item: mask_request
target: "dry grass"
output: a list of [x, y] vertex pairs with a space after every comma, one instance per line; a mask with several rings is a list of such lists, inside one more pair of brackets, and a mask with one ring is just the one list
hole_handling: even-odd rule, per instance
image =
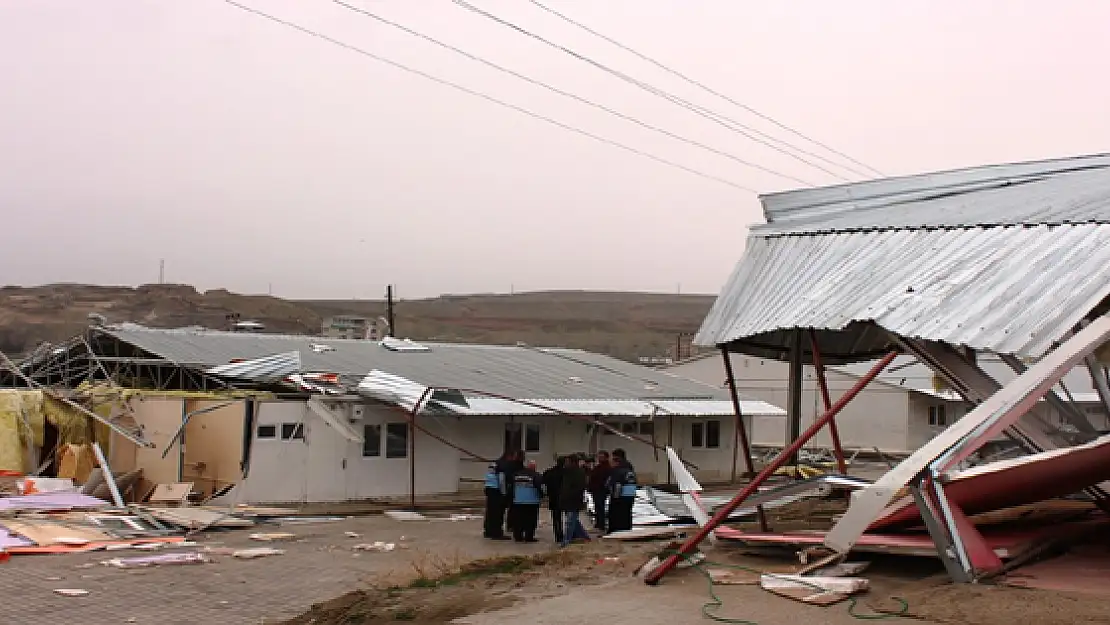
[[[415, 339], [510, 344], [520, 341], [534, 345], [575, 347], [628, 359], [669, 353], [679, 333], [696, 331], [712, 303], [712, 296], [607, 292], [564, 291], [497, 295], [450, 296], [397, 302], [396, 318], [399, 334]], [[298, 334], [319, 333], [322, 318], [342, 313], [375, 317], [384, 314], [384, 304], [379, 301], [289, 301], [262, 295], [240, 295], [217, 289], [201, 293], [187, 285], [147, 285], [138, 288], [73, 285], [0, 288], [0, 350], [15, 354], [31, 349], [41, 341], [59, 342], [80, 332], [87, 324], [87, 313], [104, 314], [110, 322], [133, 321], [156, 327], [204, 326], [217, 328], [225, 326], [225, 314], [233, 312], [265, 323], [270, 330]]]

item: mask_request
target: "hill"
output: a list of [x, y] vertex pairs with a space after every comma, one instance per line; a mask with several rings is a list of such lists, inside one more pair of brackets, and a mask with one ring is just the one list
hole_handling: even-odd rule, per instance
[[[713, 302], [713, 296], [581, 291], [551, 291], [514, 294], [447, 295], [435, 298], [404, 300], [395, 303], [396, 335], [415, 339], [506, 344], [522, 342], [534, 345], [576, 347], [631, 360], [641, 357], [671, 354], [680, 334], [695, 332]], [[264, 323], [268, 331], [297, 334], [319, 334], [323, 318], [341, 314], [375, 317], [385, 315], [385, 302], [378, 300], [338, 300], [294, 301], [267, 296], [234, 294], [222, 289], [199, 292], [189, 285], [144, 285], [137, 288], [66, 284], [32, 287], [0, 287], [0, 349], [11, 355], [26, 352], [43, 341], [58, 342], [78, 333], [88, 325], [88, 313], [98, 313], [112, 322], [131, 321], [155, 327], [177, 327], [197, 325], [213, 328], [226, 328], [229, 313]]]

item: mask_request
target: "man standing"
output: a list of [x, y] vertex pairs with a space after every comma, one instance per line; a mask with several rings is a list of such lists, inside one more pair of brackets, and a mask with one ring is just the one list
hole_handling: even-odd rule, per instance
[[565, 522], [560, 507], [562, 477], [566, 458], [560, 456], [556, 461], [555, 465], [545, 471], [542, 476], [544, 491], [547, 495], [553, 530], [554, 539], [557, 544], [562, 544], [563, 540]]
[[632, 514], [637, 488], [637, 479], [632, 465], [628, 462], [625, 451], [621, 449], [615, 449], [612, 454], [613, 460], [613, 466], [609, 479], [610, 502], [608, 522], [608, 532], [632, 530]]
[[565, 517], [565, 526], [560, 546], [566, 547], [582, 530], [579, 515], [584, 506], [584, 497], [587, 487], [587, 480], [585, 472], [581, 465], [581, 459], [577, 456], [567, 456], [562, 477], [560, 495], [560, 507]]
[[543, 485], [541, 476], [537, 473], [535, 461], [528, 461], [526, 465], [513, 475], [513, 501], [511, 507], [510, 514], [513, 537], [516, 542], [536, 542], [535, 535]]
[[513, 477], [516, 472], [517, 451], [507, 451], [497, 462], [497, 468], [498, 481], [501, 494], [501, 505], [497, 521], [498, 527], [493, 537], [498, 540], [508, 540], [502, 527], [503, 525], [511, 532], [511, 517], [506, 513], [510, 511], [514, 492], [512, 483]]
[[594, 524], [595, 528], [604, 532], [607, 525], [607, 504], [609, 496], [608, 481], [612, 470], [608, 451], [602, 450], [597, 453], [597, 462], [589, 474], [588, 487], [594, 506]]
[[484, 491], [486, 500], [483, 537], [488, 539], [501, 540], [506, 539], [502, 530], [505, 512], [504, 495], [505, 488], [503, 482], [504, 476], [499, 470], [499, 466], [504, 460], [504, 455], [501, 460], [495, 461], [488, 466], [484, 481]]

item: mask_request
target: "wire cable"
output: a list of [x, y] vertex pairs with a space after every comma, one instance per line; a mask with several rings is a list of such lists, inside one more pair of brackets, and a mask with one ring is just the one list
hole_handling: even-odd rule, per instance
[[758, 194], [756, 190], [720, 177], [700, 171], [584, 130], [572, 126], [522, 107], [427, 73], [294, 23], [242, 4], [234, 0], [224, 0], [225, 3], [244, 11], [354, 52], [401, 70], [452, 88], [580, 135], [680, 170], [747, 192]]
[[[451, 0], [457, 5], [519, 33], [545, 44], [655, 95], [693, 112], [749, 139], [772, 149], [809, 166], [820, 170], [842, 181], [850, 180], [838, 173], [780, 146], [774, 143], [782, 144], [787, 147], [820, 160], [829, 160], [778, 139], [717, 112], [696, 104], [637, 79], [564, 46], [554, 42], [480, 8], [464, 0]], [[833, 166], [846, 167], [833, 162]]]
[[488, 60], [466, 51], [456, 46], [446, 43], [399, 23], [390, 20], [370, 11], [347, 3], [342, 0], [333, 0], [334, 3], [445, 49], [539, 87], [589, 106], [657, 133], [730, 159], [743, 165], [808, 186], [814, 186], [811, 182], [744, 159], [736, 155], [674, 133], [585, 98]]
[[[730, 563], [713, 562], [703, 559], [697, 559], [691, 555], [674, 550], [665, 550], [659, 557], [674, 555], [682, 558], [707, 580], [710, 600], [701, 607], [702, 615], [713, 621], [735, 625], [759, 625], [755, 621], [739, 618], [724, 617], [716, 613], [725, 604], [716, 591], [716, 584], [707, 567], [711, 566], [719, 568], [738, 570], [757, 575], [787, 580], [800, 585], [809, 587], [814, 591], [828, 592], [824, 587], [791, 577], [770, 573], [766, 573], [758, 569]], [[903, 598], [892, 596], [891, 599], [899, 604], [899, 609], [891, 612], [883, 612], [863, 613], [858, 611], [859, 598], [849, 596], [848, 615], [859, 620], [883, 620], [903, 617], [909, 613], [909, 604]]]
[[617, 47], [622, 49], [688, 83], [737, 106], [762, 119], [794, 135], [843, 158], [880, 176], [886, 176], [883, 172], [844, 153], [773, 118], [749, 106], [711, 88], [703, 83], [692, 78], [658, 61], [561, 13], [537, 0], [529, 0], [532, 4], [549, 13]]

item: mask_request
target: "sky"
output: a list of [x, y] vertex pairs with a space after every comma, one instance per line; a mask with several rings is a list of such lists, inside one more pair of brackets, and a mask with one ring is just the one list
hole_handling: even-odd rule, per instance
[[[238, 0], [246, 5], [377, 55], [704, 174], [672, 167], [453, 89], [215, 0], [0, 0], [0, 192], [2, 284], [66, 283], [135, 284], [157, 282], [163, 258], [166, 281], [292, 298], [379, 298], [391, 282], [403, 298], [462, 293], [573, 289], [716, 293], [743, 252], [747, 226], [763, 220], [757, 193], [841, 182], [803, 160], [861, 179], [811, 156], [787, 157], [736, 132], [736, 122], [834, 161], [841, 158], [552, 15], [527, 0], [468, 0], [471, 4], [630, 78], [625, 80], [447, 0], [345, 0], [389, 20], [718, 152], [701, 149], [512, 77], [326, 0]], [[811, 0], [543, 0], [549, 7], [887, 175], [1110, 151], [1110, 85], [1103, 79], [1110, 52], [1110, 3], [1101, 1]], [[719, 116], [715, 120], [672, 102], [673, 95]]]

